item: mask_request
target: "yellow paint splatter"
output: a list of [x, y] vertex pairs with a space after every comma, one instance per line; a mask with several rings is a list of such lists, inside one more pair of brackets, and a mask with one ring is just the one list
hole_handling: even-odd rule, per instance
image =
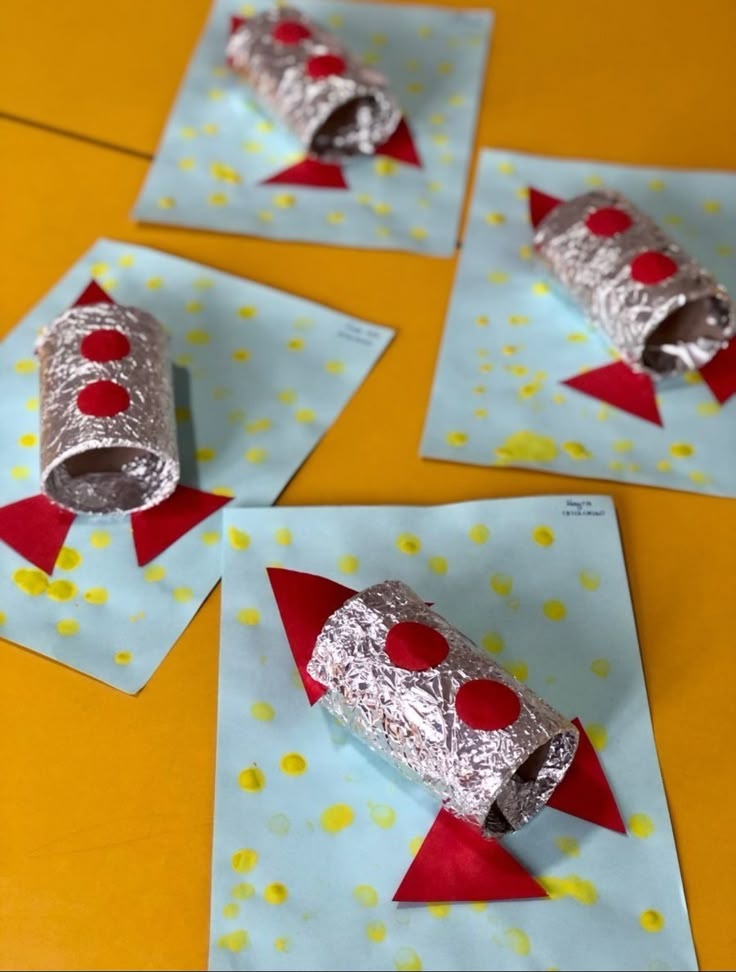
[[486, 651], [492, 654], [500, 654], [504, 649], [504, 641], [501, 635], [497, 632], [486, 632], [481, 638], [481, 645]]
[[593, 723], [585, 726], [586, 733], [591, 743], [596, 750], [601, 751], [607, 746], [607, 730], [600, 724]]
[[696, 407], [696, 414], [706, 417], [718, 414], [721, 409], [721, 405], [716, 401], [712, 401], [699, 403]]
[[179, 603], [188, 603], [193, 597], [193, 591], [187, 587], [177, 587], [172, 592], [173, 598]]
[[33, 359], [22, 359], [15, 362], [14, 367], [15, 372], [19, 374], [30, 374], [36, 371], [38, 367], [37, 361]]
[[673, 443], [669, 449], [671, 455], [676, 458], [686, 458], [692, 456], [695, 451], [694, 447], [688, 443]]
[[90, 543], [93, 548], [98, 549], [105, 549], [110, 545], [111, 539], [110, 535], [107, 531], [99, 530], [92, 533], [90, 537]]
[[550, 291], [550, 286], [548, 283], [541, 281], [534, 283], [531, 288], [533, 293], [540, 296], [548, 294]]
[[[247, 882], [241, 882], [233, 887], [231, 890], [231, 896], [239, 900], [247, 900], [255, 894], [255, 887], [251, 884]], [[236, 867], [233, 862], [233, 867], [237, 871], [241, 871], [242, 867]], [[256, 862], [257, 860], [257, 855], [255, 851], [250, 852], [256, 855]], [[237, 855], [233, 855], [233, 861], [235, 857]], [[236, 852], [236, 854], [243, 853], [241, 852]], [[248, 871], [250, 868], [246, 868]]]
[[249, 939], [248, 932], [243, 929], [242, 929], [220, 936], [217, 940], [218, 947], [223, 948], [231, 952], [240, 952], [249, 946]]
[[421, 540], [416, 536], [411, 534], [403, 533], [396, 538], [396, 546], [402, 553], [410, 555], [415, 555], [421, 551]]
[[637, 813], [630, 816], [628, 823], [628, 827], [631, 833], [635, 836], [641, 839], [646, 839], [654, 833], [655, 829], [654, 823], [648, 815], [643, 813]]
[[252, 704], [250, 708], [251, 717], [259, 721], [269, 721], [273, 720], [275, 713], [273, 706], [269, 703], [264, 701], [257, 701]]
[[354, 819], [354, 811], [349, 805], [342, 803], [336, 803], [325, 809], [320, 816], [320, 823], [323, 829], [329, 833], [337, 833], [351, 825]]
[[582, 878], [576, 874], [572, 874], [565, 877], [547, 876], [539, 876], [538, 881], [545, 889], [551, 899], [558, 899], [564, 897], [570, 897], [585, 905], [593, 905], [598, 899], [598, 893], [595, 885], [591, 882]]
[[50, 599], [61, 602], [70, 600], [74, 598], [77, 592], [77, 587], [73, 582], [66, 580], [55, 580], [50, 583], [45, 593]]
[[246, 319], [250, 319], [254, 318], [257, 314], [257, 307], [250, 305], [246, 305], [239, 307], [237, 313], [240, 318]]
[[522, 956], [528, 955], [532, 949], [528, 935], [522, 929], [516, 928], [509, 928], [504, 933], [504, 941], [507, 947], [511, 949], [516, 954]]
[[349, 554], [341, 556], [338, 560], [338, 568], [341, 572], [349, 574], [355, 573], [359, 568], [359, 560], [356, 556]]
[[664, 918], [661, 913], [653, 909], [649, 909], [642, 912], [639, 919], [642, 928], [646, 931], [652, 933], [658, 933], [664, 928], [665, 922]]
[[283, 813], [275, 813], [269, 819], [267, 825], [269, 831], [278, 836], [285, 836], [289, 833], [291, 824], [288, 816]]
[[208, 546], [213, 546], [218, 544], [220, 539], [220, 534], [216, 531], [206, 531], [201, 534], [200, 538], [203, 543]]
[[283, 953], [287, 953], [291, 951], [291, 940], [287, 937], [279, 937], [274, 940], [274, 948], [279, 952]]
[[365, 907], [375, 907], [378, 903], [379, 898], [376, 889], [369, 885], [359, 885], [353, 889], [353, 896], [358, 903]]
[[345, 369], [345, 365], [343, 361], [337, 360], [331, 360], [326, 362], [324, 367], [327, 372], [331, 374], [342, 374]]
[[152, 583], [161, 581], [166, 576], [166, 571], [164, 567], [160, 565], [149, 565], [144, 572], [144, 579], [148, 582]]
[[432, 572], [442, 575], [446, 574], [448, 570], [448, 564], [446, 558], [439, 556], [434, 556], [429, 558], [428, 565]]
[[610, 662], [605, 658], [600, 658], [593, 661], [590, 666], [591, 672], [599, 677], [603, 678], [607, 677], [610, 672]]
[[545, 602], [543, 606], [543, 612], [548, 619], [554, 621], [559, 621], [565, 618], [567, 613], [566, 607], [564, 603], [556, 599], [552, 599]]
[[263, 448], [254, 447], [250, 449], [244, 454], [244, 458], [249, 462], [255, 464], [259, 464], [265, 461], [268, 456], [268, 451]]
[[444, 903], [431, 903], [426, 906], [428, 911], [436, 918], [445, 918], [451, 913], [451, 905]]
[[486, 278], [489, 283], [501, 285], [509, 281], [509, 274], [505, 271], [495, 270], [489, 272]]
[[378, 943], [384, 940], [386, 933], [386, 928], [384, 923], [380, 921], [375, 921], [367, 924], [365, 929], [366, 935], [370, 941]]
[[74, 619], [63, 619], [56, 623], [56, 629], [59, 634], [66, 637], [72, 636], [78, 633], [79, 629], [79, 623]]
[[562, 449], [574, 460], [578, 461], [592, 458], [592, 454], [582, 443], [571, 441], [562, 444]]
[[395, 957], [395, 969], [399, 972], [421, 972], [423, 967], [421, 959], [418, 953], [412, 947], [404, 946], [397, 950]]
[[582, 569], [579, 573], [578, 577], [580, 584], [585, 590], [594, 591], [598, 589], [601, 582], [601, 577], [598, 571], [588, 569]]
[[294, 752], [290, 752], [281, 757], [280, 763], [280, 767], [283, 772], [288, 775], [295, 776], [303, 774], [307, 768], [307, 761], [301, 754]]
[[712, 482], [712, 477], [709, 475], [701, 471], [690, 471], [688, 474], [688, 478], [693, 482], [700, 485], [706, 485]]
[[506, 221], [506, 217], [502, 213], [496, 212], [490, 212], [485, 216], [485, 221], [488, 225], [495, 226], [503, 225]]
[[398, 165], [396, 161], [390, 158], [381, 157], [375, 160], [373, 167], [376, 174], [383, 177], [394, 175], [398, 169]]
[[467, 444], [468, 440], [467, 433], [458, 430], [454, 430], [447, 433], [445, 437], [447, 444], [453, 447], [461, 447]]
[[238, 904], [234, 902], [230, 902], [223, 907], [222, 911], [223, 917], [228, 918], [234, 918], [238, 916], [240, 911], [240, 908]]
[[522, 682], [526, 681], [528, 677], [528, 665], [523, 661], [517, 661], [513, 662], [508, 662], [503, 665], [503, 668], [513, 677]]
[[555, 535], [551, 527], [544, 525], [539, 525], [532, 532], [532, 536], [535, 543], [543, 547], [549, 547], [554, 543]]
[[282, 882], [272, 882], [266, 886], [263, 892], [264, 899], [270, 904], [279, 905], [285, 902], [288, 897], [288, 888]]
[[237, 613], [237, 620], [242, 624], [248, 626], [253, 626], [259, 624], [260, 620], [260, 613], [258, 609], [253, 607], [240, 609]]
[[247, 792], [259, 792], [266, 786], [266, 777], [262, 770], [258, 767], [254, 765], [242, 770], [238, 776], [238, 782], [240, 787]]
[[117, 651], [114, 656], [114, 662], [119, 665], [129, 665], [133, 658], [133, 654], [129, 651]]
[[494, 451], [498, 460], [502, 462], [512, 462], [516, 461], [531, 462], [548, 462], [554, 459], [558, 453], [557, 445], [553, 438], [527, 430], [521, 430], [508, 437], [503, 444]]
[[275, 207], [284, 209], [294, 207], [296, 203], [296, 196], [290, 193], [281, 193], [272, 197], [272, 202]]
[[71, 571], [77, 568], [83, 561], [82, 555], [76, 550], [70, 547], [63, 546], [60, 551], [56, 561], [56, 566], [61, 569], [67, 571]]
[[36, 435], [32, 433], [27, 433], [22, 435], [18, 439], [18, 444], [23, 447], [29, 448], [35, 446], [38, 440]]
[[555, 838], [554, 843], [565, 856], [576, 857], [580, 855], [580, 849], [578, 841], [574, 838], [562, 836], [564, 837]]
[[424, 841], [424, 836], [416, 836], [411, 838], [408, 845], [409, 846], [409, 850], [412, 856], [416, 856]]
[[275, 531], [274, 536], [276, 543], [282, 546], [289, 546], [292, 542], [292, 536], [291, 531], [287, 528], [280, 528]]
[[469, 529], [468, 534], [470, 540], [477, 544], [484, 544], [489, 540], [491, 533], [487, 526], [480, 524], [476, 524]]
[[490, 579], [490, 588], [498, 595], [504, 597], [509, 595], [513, 589], [513, 579], [510, 575], [503, 573], [494, 573]]
[[396, 812], [391, 806], [383, 804], [378, 804], [371, 806], [369, 813], [371, 819], [375, 824], [383, 829], [390, 829], [394, 824], [396, 820]]
[[26, 594], [33, 597], [38, 596], [46, 591], [49, 585], [49, 578], [45, 573], [37, 569], [29, 569], [23, 568], [15, 571], [13, 575], [13, 582]]

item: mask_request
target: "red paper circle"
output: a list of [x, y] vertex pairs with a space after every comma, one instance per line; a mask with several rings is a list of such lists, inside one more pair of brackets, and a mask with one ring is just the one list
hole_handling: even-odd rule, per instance
[[273, 29], [272, 34], [272, 38], [276, 41], [284, 45], [295, 45], [312, 36], [311, 31], [303, 24], [296, 21], [284, 20], [277, 24]]
[[306, 72], [309, 77], [316, 80], [322, 79], [329, 76], [342, 74], [346, 67], [346, 63], [343, 58], [338, 55], [332, 54], [326, 54], [313, 57], [308, 60], [306, 64]]
[[77, 395], [77, 406], [82, 413], [86, 415], [103, 418], [112, 417], [126, 410], [130, 404], [130, 396], [126, 389], [112, 381], [100, 380], [89, 383]]
[[385, 650], [392, 663], [399, 668], [411, 671], [421, 671], [438, 666], [447, 657], [449, 646], [446, 639], [437, 629], [418, 622], [407, 621], [396, 624], [389, 630], [385, 644]]
[[130, 343], [126, 335], [115, 329], [99, 329], [86, 335], [81, 341], [80, 350], [82, 356], [91, 361], [98, 362], [108, 362], [123, 359], [130, 353]]
[[601, 237], [610, 237], [626, 231], [632, 224], [632, 219], [627, 213], [617, 207], [603, 207], [594, 211], [586, 218], [585, 225], [593, 235]]
[[513, 723], [519, 716], [521, 705], [517, 694], [507, 685], [497, 681], [488, 679], [477, 679], [462, 685], [458, 691], [455, 700], [455, 709], [460, 719], [473, 729], [490, 731], [504, 729]]
[[672, 276], [677, 272], [678, 266], [676, 262], [666, 254], [656, 251], [645, 251], [634, 258], [631, 263], [630, 270], [632, 279], [642, 284], [653, 285], [663, 282]]

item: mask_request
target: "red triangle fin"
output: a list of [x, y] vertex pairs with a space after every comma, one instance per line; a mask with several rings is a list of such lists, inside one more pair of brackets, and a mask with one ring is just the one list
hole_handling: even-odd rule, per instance
[[700, 374], [719, 404], [723, 404], [736, 394], [736, 337], [729, 344], [715, 355], [713, 359], [700, 369]]
[[10, 504], [0, 508], [0, 539], [31, 563], [47, 574], [52, 573], [59, 553], [75, 518], [75, 514], [53, 503], [42, 493]]
[[178, 540], [230, 501], [230, 497], [219, 496], [190, 487], [179, 485], [172, 495], [156, 506], [130, 515], [135, 549], [139, 566], [144, 566], [162, 553]]
[[528, 199], [529, 207], [529, 214], [532, 227], [536, 229], [545, 217], [553, 210], [562, 203], [563, 200], [540, 191], [533, 187], [529, 187], [529, 195]]
[[619, 409], [641, 419], [660, 426], [663, 425], [657, 404], [654, 384], [650, 376], [644, 373], [634, 372], [625, 362], [619, 361], [577, 375], [562, 382], [575, 390]]
[[84, 306], [93, 304], [104, 303], [115, 304], [114, 300], [97, 282], [92, 280], [71, 306], [74, 307]]
[[422, 167], [422, 161], [406, 118], [404, 116], [393, 133], [376, 151], [377, 155], [388, 157], [412, 166]]
[[341, 166], [337, 164], [323, 162], [306, 156], [298, 163], [264, 180], [261, 184], [266, 185], [282, 185], [305, 186], [313, 188], [340, 189], [344, 190], [349, 188]]

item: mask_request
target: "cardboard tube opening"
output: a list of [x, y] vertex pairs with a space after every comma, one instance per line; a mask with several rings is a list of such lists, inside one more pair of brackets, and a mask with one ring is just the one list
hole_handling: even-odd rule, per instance
[[337, 148], [341, 154], [350, 155], [365, 153], [369, 147], [358, 139], [359, 133], [375, 128], [376, 121], [380, 120], [382, 112], [378, 101], [373, 95], [365, 95], [350, 100], [336, 108], [314, 134], [310, 147], [310, 153], [318, 157], [334, 154]]
[[726, 302], [717, 297], [711, 296], [691, 301], [678, 308], [666, 317], [647, 339], [642, 358], [642, 365], [663, 375], [702, 367], [716, 354], [721, 347], [729, 326], [730, 314]]
[[154, 453], [141, 448], [121, 446], [86, 449], [65, 459], [50, 470], [45, 483], [47, 495], [59, 505], [79, 513], [105, 513], [111, 507], [123, 513], [143, 509], [161, 501], [166, 496], [161, 494], [161, 482], [166, 480], [168, 460]]

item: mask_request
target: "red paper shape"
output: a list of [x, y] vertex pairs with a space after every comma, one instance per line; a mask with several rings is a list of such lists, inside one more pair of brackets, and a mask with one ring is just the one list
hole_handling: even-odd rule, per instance
[[638, 254], [632, 261], [630, 267], [630, 273], [633, 280], [647, 286], [656, 285], [672, 277], [679, 270], [676, 262], [666, 254], [656, 251], [649, 250]]
[[242, 25], [246, 23], [247, 18], [243, 16], [233, 15], [230, 18], [230, 35], [234, 34]]
[[385, 651], [394, 666], [411, 671], [423, 671], [438, 666], [449, 654], [449, 645], [443, 634], [435, 628], [419, 622], [405, 621], [396, 624], [388, 632], [385, 644]]
[[327, 53], [310, 57], [305, 66], [306, 74], [312, 79], [317, 80], [336, 75], [340, 75], [346, 70], [346, 61], [340, 56], [335, 54]]
[[722, 405], [736, 393], [736, 337], [724, 348], [715, 355], [713, 359], [700, 369], [701, 376], [718, 402]]
[[403, 116], [396, 129], [386, 142], [377, 149], [376, 154], [394, 159], [411, 166], [422, 167], [422, 162], [406, 118]]
[[102, 363], [123, 359], [130, 354], [130, 343], [126, 335], [113, 328], [101, 328], [86, 335], [82, 340], [80, 346], [80, 352], [84, 358], [93, 362]]
[[312, 36], [310, 29], [303, 24], [297, 21], [282, 20], [272, 29], [272, 38], [276, 41], [287, 46], [293, 46]]
[[340, 165], [322, 162], [306, 156], [302, 161], [264, 180], [261, 184], [276, 184], [308, 186], [314, 188], [345, 189], [349, 188]]
[[74, 307], [83, 306], [100, 303], [108, 303], [113, 304], [116, 302], [94, 280], [89, 283], [85, 289], [71, 306]]
[[496, 731], [506, 728], [516, 721], [520, 713], [521, 705], [519, 698], [512, 688], [505, 684], [492, 679], [476, 679], [465, 683], [459, 689], [455, 698], [455, 709], [460, 719], [472, 729], [486, 731]]
[[601, 207], [590, 214], [585, 221], [585, 225], [592, 234], [596, 236], [606, 238], [614, 236], [626, 231], [632, 224], [632, 218], [624, 211], [616, 207]]
[[559, 198], [549, 195], [530, 186], [528, 199], [529, 205], [529, 214], [532, 227], [536, 228], [546, 216], [563, 201]]
[[595, 750], [586, 733], [579, 719], [572, 719], [580, 734], [578, 747], [572, 763], [562, 781], [555, 790], [548, 803], [550, 807], [616, 832], [626, 834], [626, 829], [613, 794]]
[[439, 813], [393, 897], [397, 902], [450, 902], [511, 900], [547, 897], [547, 892], [497, 841], [483, 837], [480, 830], [443, 809]]
[[0, 539], [31, 563], [48, 574], [52, 573], [59, 553], [75, 518], [75, 514], [53, 503], [42, 493], [10, 504], [0, 508]]
[[102, 418], [110, 418], [127, 410], [130, 404], [130, 396], [127, 390], [115, 382], [107, 380], [99, 380], [89, 383], [81, 389], [77, 396], [77, 408], [85, 415]]
[[268, 568], [267, 572], [288, 641], [310, 704], [314, 705], [326, 692], [326, 688], [310, 676], [306, 669], [313, 652], [317, 638], [329, 617], [358, 592], [338, 583], [317, 575], [280, 568]]
[[626, 363], [620, 361], [585, 372], [563, 381], [562, 383], [582, 393], [656, 425], [663, 425], [657, 404], [653, 381], [647, 374], [634, 372]]
[[183, 536], [230, 501], [230, 497], [223, 497], [185, 486], [179, 485], [172, 495], [153, 508], [131, 514], [131, 522], [135, 549], [139, 566], [144, 566], [162, 553]]

